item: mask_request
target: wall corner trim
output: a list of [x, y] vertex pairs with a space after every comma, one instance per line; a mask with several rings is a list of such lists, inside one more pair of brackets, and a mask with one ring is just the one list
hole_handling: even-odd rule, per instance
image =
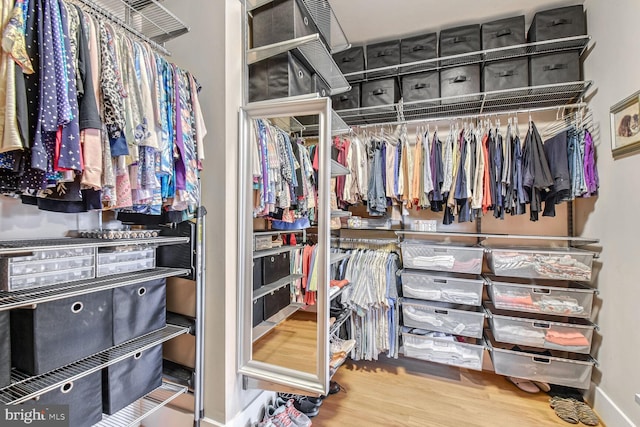
[[[593, 406], [595, 410], [605, 424], [609, 426], [624, 427], [638, 427], [632, 421], [614, 402], [601, 388], [592, 384], [595, 391]], [[638, 400], [638, 394], [634, 399]]]

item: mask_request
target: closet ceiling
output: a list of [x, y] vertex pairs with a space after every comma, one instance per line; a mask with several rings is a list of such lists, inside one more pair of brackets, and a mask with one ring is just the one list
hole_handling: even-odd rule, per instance
[[392, 39], [407, 35], [413, 35], [460, 25], [486, 22], [496, 19], [525, 14], [527, 21], [527, 25], [536, 11], [557, 7], [580, 4], [584, 1], [569, 0], [402, 0], [329, 0], [338, 20], [341, 24], [350, 43], [359, 44], [375, 41]]

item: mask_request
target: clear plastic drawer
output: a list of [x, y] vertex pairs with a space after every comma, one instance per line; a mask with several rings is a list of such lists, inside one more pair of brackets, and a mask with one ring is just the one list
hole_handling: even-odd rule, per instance
[[588, 320], [580, 319], [569, 319], [565, 322], [560, 322], [553, 317], [520, 313], [520, 314], [497, 310], [490, 304], [486, 302], [485, 307], [487, 311], [492, 334], [496, 341], [506, 343], [586, 354], [590, 353], [595, 325]]
[[523, 347], [515, 349], [510, 345], [494, 342], [488, 332], [488, 344], [496, 374], [521, 378], [581, 389], [589, 389], [592, 371], [595, 361], [588, 355], [546, 350], [544, 354], [539, 354], [539, 350]]
[[417, 300], [402, 298], [403, 322], [404, 326], [447, 333], [457, 335], [477, 338], [481, 338], [484, 324], [485, 313], [478, 307], [464, 306], [447, 303], [435, 302], [428, 302]]
[[147, 248], [133, 248], [129, 250], [124, 250], [117, 248], [120, 250], [99, 250], [98, 257], [98, 266], [109, 264], [131, 262], [140, 260], [155, 259], [156, 250], [152, 246]]
[[120, 274], [143, 270], [151, 269], [155, 268], [155, 258], [150, 258], [148, 259], [141, 259], [136, 261], [128, 262], [120, 262], [112, 264], [107, 264], [98, 266], [97, 277], [102, 277], [116, 274]]
[[408, 332], [402, 332], [404, 356], [442, 364], [475, 370], [482, 370], [484, 354], [484, 345], [480, 344], [483, 341], [473, 338], [467, 338], [473, 343], [459, 342], [454, 339], [439, 338], [413, 334]]
[[496, 309], [572, 317], [587, 318], [591, 316], [592, 307], [595, 290], [580, 285], [575, 283], [538, 280], [534, 281], [518, 279], [512, 279], [508, 282], [497, 281], [495, 277], [487, 276], [488, 293]]
[[482, 298], [484, 283], [484, 279], [480, 276], [440, 273], [431, 273], [409, 270], [403, 270], [401, 276], [403, 295], [405, 297], [475, 306], [480, 306], [482, 303]]
[[484, 248], [480, 247], [447, 245], [429, 242], [406, 241], [401, 244], [401, 248], [404, 267], [414, 269], [451, 272], [473, 274], [480, 274], [482, 270]]
[[67, 270], [54, 271], [43, 273], [12, 277], [10, 280], [10, 290], [14, 291], [22, 289], [56, 285], [74, 281], [90, 279], [93, 278], [95, 273], [94, 267], [93, 265], [89, 267]]
[[593, 253], [572, 248], [545, 249], [539, 248], [534, 249], [524, 248], [489, 248], [488, 255], [488, 264], [491, 271], [497, 276], [518, 277], [538, 279], [568, 280], [573, 281], [591, 281]]

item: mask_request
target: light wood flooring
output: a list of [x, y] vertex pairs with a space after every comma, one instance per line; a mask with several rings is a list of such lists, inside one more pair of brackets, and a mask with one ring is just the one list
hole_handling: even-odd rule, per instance
[[407, 358], [392, 360], [383, 356], [379, 362], [347, 362], [333, 378], [347, 390], [327, 397], [321, 406], [319, 415], [312, 419], [314, 427], [390, 427], [395, 426], [418, 427], [524, 427], [571, 426], [555, 415], [554, 411], [548, 405], [548, 395], [544, 393], [530, 394], [520, 391], [503, 377], [487, 372], [479, 372], [454, 368]]

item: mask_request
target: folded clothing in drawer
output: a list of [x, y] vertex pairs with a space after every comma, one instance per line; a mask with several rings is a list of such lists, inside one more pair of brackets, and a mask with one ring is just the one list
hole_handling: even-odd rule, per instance
[[481, 274], [482, 266], [484, 252], [484, 248], [480, 247], [446, 245], [441, 243], [413, 241], [406, 241], [401, 244], [401, 248], [404, 267], [414, 269], [451, 272], [473, 274]]
[[102, 370], [102, 394], [103, 412], [109, 415], [114, 414], [162, 385], [162, 345], [160, 344], [129, 357]]
[[527, 87], [529, 83], [529, 62], [527, 58], [518, 59], [490, 62], [485, 65], [483, 71], [483, 91], [488, 92], [494, 91]]
[[252, 39], [254, 48], [301, 37], [314, 33], [318, 33], [318, 29], [311, 15], [301, 0], [275, 0], [252, 11]]
[[538, 86], [552, 84], [567, 83], [580, 81], [581, 77], [579, 52], [563, 52], [561, 53], [537, 55], [530, 58], [530, 82], [531, 86]]
[[531, 42], [549, 40], [561, 38], [577, 36], [586, 34], [586, 23], [584, 11], [582, 5], [572, 6], [552, 9], [539, 12], [535, 14], [528, 32], [528, 40]]
[[[443, 104], [470, 101], [475, 101], [480, 99], [478, 94], [481, 90], [480, 69], [480, 64], [455, 67], [441, 70], [440, 73], [440, 90]], [[463, 96], [465, 95], [475, 95], [473, 96]], [[452, 99], [444, 99], [446, 98], [454, 98]]]
[[68, 382], [38, 397], [37, 400], [28, 402], [21, 406], [27, 408], [31, 402], [41, 405], [63, 405], [68, 406], [69, 418], [65, 421], [67, 426], [78, 427], [89, 427], [93, 426], [102, 420], [102, 401], [101, 397], [102, 379], [101, 372], [97, 371], [74, 381]]
[[481, 341], [473, 338], [464, 338], [449, 336], [441, 333], [403, 327], [402, 332], [404, 356], [452, 366], [477, 370], [482, 370], [483, 359], [484, 355], [484, 346], [478, 343]]
[[489, 317], [489, 322], [494, 338], [500, 342], [586, 354], [590, 352], [595, 325], [585, 319], [568, 319], [559, 322], [557, 318], [548, 316], [518, 313], [513, 313], [508, 311], [496, 310], [494, 306], [486, 301], [485, 308]]
[[485, 50], [523, 44], [526, 42], [525, 31], [525, 15], [498, 20], [482, 24], [481, 33], [482, 31], [482, 48]]
[[[333, 58], [342, 73], [347, 74], [365, 70], [365, 61], [364, 46], [355, 46], [335, 54], [333, 54]], [[361, 79], [365, 76], [362, 74], [357, 74], [352, 76], [346, 76], [347, 80], [356, 80]]]
[[250, 102], [282, 98], [293, 96], [308, 94], [312, 92], [312, 74], [305, 65], [295, 56], [289, 51], [249, 65], [249, 98]]
[[436, 99], [440, 97], [440, 77], [438, 71], [430, 71], [432, 72], [415, 73], [417, 74], [406, 75], [402, 77], [402, 96], [404, 102], [423, 101]]
[[497, 309], [583, 318], [590, 318], [595, 290], [574, 283], [553, 281], [516, 279], [511, 279], [507, 282], [493, 276], [486, 276], [490, 298]]
[[489, 331], [486, 336], [496, 374], [526, 379], [581, 389], [589, 389], [592, 371], [595, 361], [587, 354], [575, 354], [550, 350], [541, 351], [534, 348], [510, 345], [496, 342]]
[[10, 315], [9, 311], [2, 311], [0, 314], [0, 388], [10, 385], [11, 358], [10, 325]]
[[435, 331], [443, 332], [451, 334], [477, 338], [481, 338], [484, 324], [485, 313], [478, 307], [471, 307], [446, 303], [436, 302], [428, 302], [419, 300], [402, 298], [403, 322], [404, 326]]
[[113, 344], [118, 345], [166, 326], [166, 279], [162, 278], [113, 289]]
[[33, 309], [16, 309], [11, 311], [11, 346], [13, 366], [31, 375], [39, 375], [102, 351], [112, 346], [113, 338], [113, 290], [107, 290], [40, 304]]
[[429, 273], [425, 272], [409, 270], [403, 270], [401, 274], [402, 288], [404, 297], [435, 301], [447, 302], [451, 303], [475, 306], [480, 306], [482, 303], [482, 297], [484, 285], [484, 279], [480, 276], [440, 273], [433, 272]]
[[556, 248], [552, 249], [538, 248], [510, 248], [488, 247], [488, 264], [491, 271], [498, 276], [519, 277], [537, 279], [546, 279], [580, 281], [587, 281], [591, 280], [593, 252], [576, 249], [570, 249]]

